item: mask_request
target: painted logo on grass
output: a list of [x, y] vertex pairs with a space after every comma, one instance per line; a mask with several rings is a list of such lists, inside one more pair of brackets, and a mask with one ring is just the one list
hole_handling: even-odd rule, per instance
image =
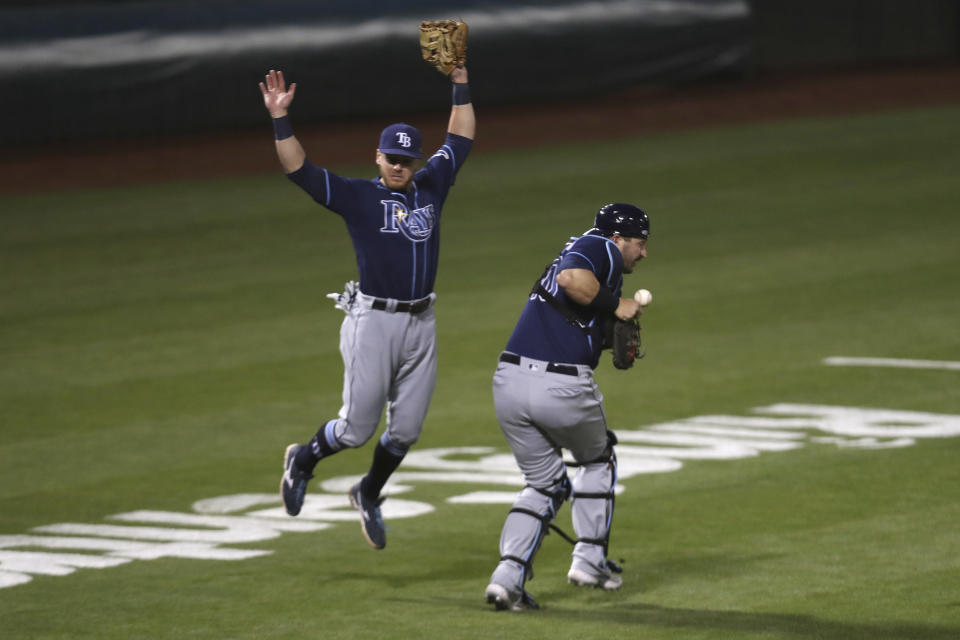
[[[322, 531], [344, 520], [355, 521], [360, 515], [350, 507], [346, 492], [360, 476], [340, 476], [313, 484], [298, 518], [286, 516], [276, 492], [238, 494], [198, 500], [189, 513], [144, 510], [108, 515], [106, 523], [61, 523], [39, 526], [22, 535], [0, 535], [0, 589], [30, 582], [34, 576], [65, 576], [79, 569], [103, 569], [135, 561], [168, 558], [237, 561], [272, 554], [268, 549], [236, 549], [227, 545], [268, 541], [287, 533]], [[682, 469], [686, 460], [732, 460], [820, 445], [869, 450], [912, 446], [918, 439], [960, 437], [960, 415], [816, 405], [778, 404], [754, 409], [752, 416], [702, 416], [630, 430], [617, 430], [618, 477], [624, 481], [641, 474], [670, 472]], [[511, 453], [487, 447], [456, 447], [411, 451], [384, 491], [392, 496], [382, 507], [385, 520], [416, 517], [434, 511], [432, 504], [397, 497], [426, 482], [478, 486], [478, 490], [445, 498], [448, 503], [512, 503], [522, 483]], [[629, 490], [629, 482], [617, 486], [619, 491]]]

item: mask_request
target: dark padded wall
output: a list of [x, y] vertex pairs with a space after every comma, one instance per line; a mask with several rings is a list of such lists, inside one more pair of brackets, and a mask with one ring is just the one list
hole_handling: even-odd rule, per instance
[[750, 55], [749, 8], [745, 0], [623, 1], [513, 1], [458, 2], [456, 17], [448, 14], [450, 3], [425, 0], [404, 4], [381, 2], [279, 0], [209, 1], [199, 2], [34, 3], [0, 9], [0, 95], [4, 95], [1, 143], [166, 134], [244, 127], [262, 123], [263, 112], [257, 84], [269, 68], [283, 69], [289, 78], [310, 89], [297, 96], [297, 122], [434, 109], [444, 104], [450, 82], [421, 62], [417, 37], [420, 19], [459, 17], [471, 24], [468, 62], [473, 95], [487, 105], [547, 100], [611, 90], [643, 82], [675, 82], [744, 70]]
[[846, 67], [956, 60], [960, 54], [960, 2], [955, 0], [750, 0], [756, 31], [754, 64], [760, 69], [781, 69], [823, 67]]
[[335, 121], [363, 115], [393, 115], [444, 107], [450, 84], [419, 60], [417, 26], [420, 19], [460, 17], [471, 25], [469, 61], [472, 91], [479, 104], [533, 103], [600, 94], [640, 84], [688, 82], [760, 72], [958, 60], [959, 0], [566, 0], [466, 0], [454, 3], [437, 0], [392, 3], [381, 0], [201, 0], [66, 2], [47, 0], [7, 1], [0, 6], [0, 144], [163, 135], [260, 126], [264, 117], [257, 84], [269, 68], [279, 68], [307, 89], [297, 97], [296, 122]]

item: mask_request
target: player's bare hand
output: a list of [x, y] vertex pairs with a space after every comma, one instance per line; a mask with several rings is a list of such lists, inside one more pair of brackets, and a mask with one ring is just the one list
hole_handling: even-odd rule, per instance
[[265, 106], [273, 118], [278, 118], [287, 115], [287, 111], [294, 97], [296, 87], [296, 83], [291, 83], [288, 90], [282, 71], [271, 70], [265, 77], [265, 82], [259, 83], [260, 88], [263, 95]]
[[468, 83], [468, 76], [467, 71], [465, 67], [455, 67], [450, 73], [450, 77], [453, 82], [458, 83]]
[[643, 312], [642, 306], [632, 298], [620, 298], [618, 306], [615, 312], [616, 317], [622, 320], [627, 321], [639, 317]]

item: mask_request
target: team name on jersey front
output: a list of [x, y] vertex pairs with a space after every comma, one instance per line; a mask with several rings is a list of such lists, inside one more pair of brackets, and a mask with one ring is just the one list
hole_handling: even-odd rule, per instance
[[436, 225], [436, 217], [434, 213], [434, 204], [429, 204], [424, 207], [413, 209], [408, 209], [405, 203], [397, 200], [380, 200], [384, 210], [384, 225], [380, 228], [381, 233], [401, 233], [409, 240], [415, 242], [423, 242], [430, 238]]

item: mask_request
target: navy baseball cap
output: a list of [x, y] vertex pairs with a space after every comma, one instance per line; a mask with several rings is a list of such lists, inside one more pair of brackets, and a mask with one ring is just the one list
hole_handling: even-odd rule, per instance
[[416, 158], [422, 158], [421, 147], [421, 133], [414, 127], [404, 123], [396, 123], [385, 128], [381, 134], [378, 150], [384, 154], [401, 155]]

